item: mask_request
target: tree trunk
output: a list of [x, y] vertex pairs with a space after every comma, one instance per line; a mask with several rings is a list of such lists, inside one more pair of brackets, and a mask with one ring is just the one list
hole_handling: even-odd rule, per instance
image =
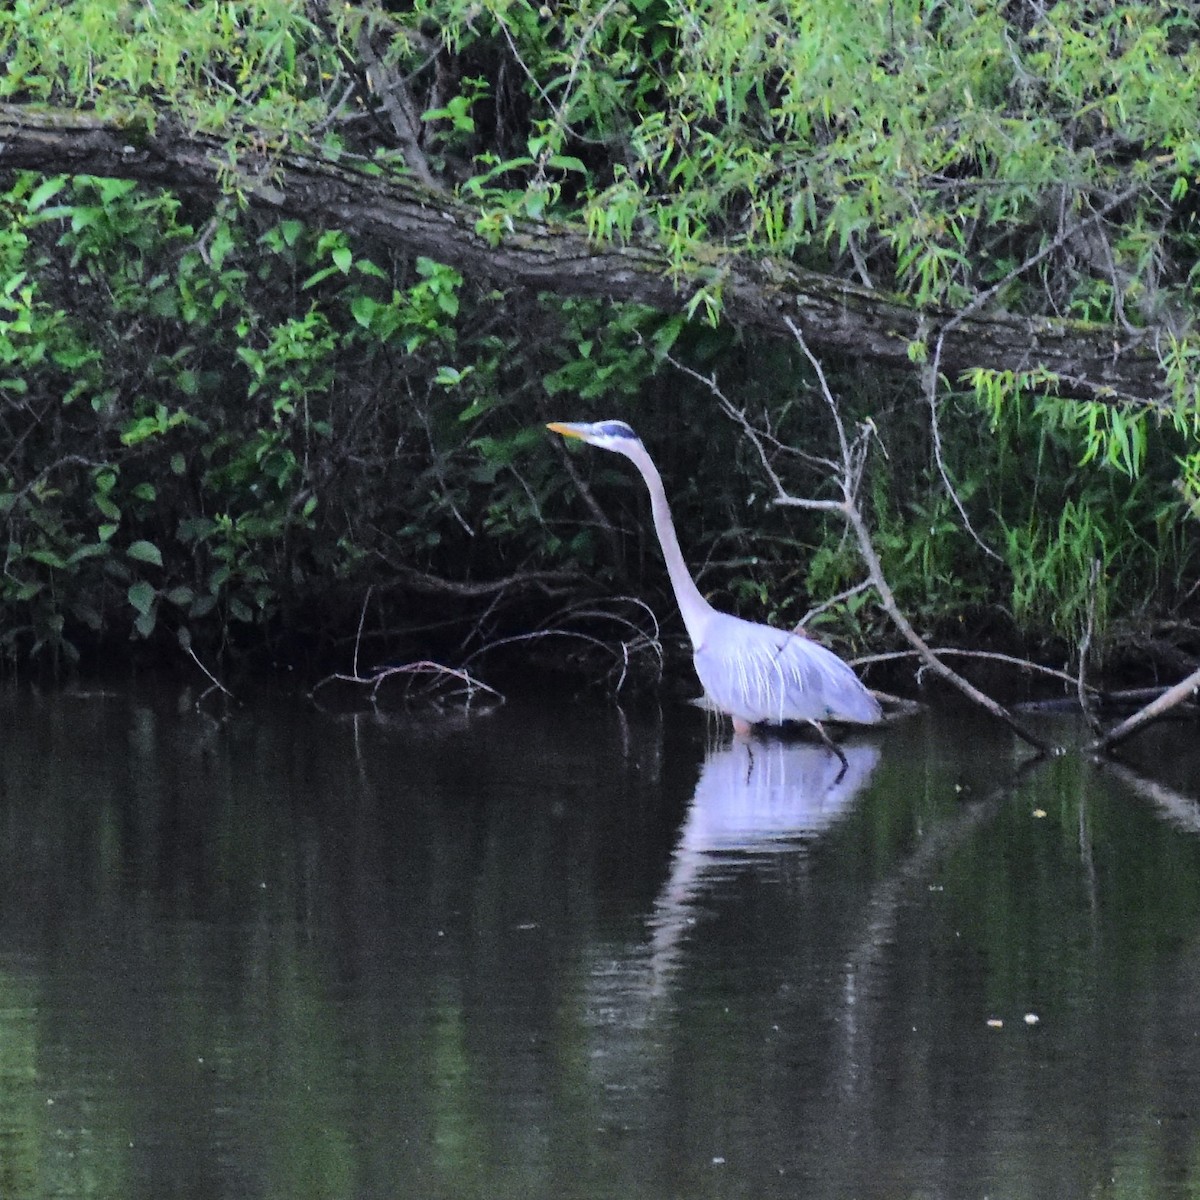
[[[1061, 377], [1060, 394], [1095, 400], [1159, 403], [1166, 389], [1155, 345], [1158, 329], [1120, 330], [1113, 326], [983, 311], [960, 317], [954, 311], [916, 307], [896, 297], [774, 260], [725, 253], [684, 280], [672, 279], [664, 253], [650, 243], [636, 242], [621, 246], [590, 241], [582, 228], [566, 223], [516, 222], [497, 245], [475, 229], [481, 210], [404, 178], [371, 174], [355, 165], [292, 153], [273, 155], [242, 153], [235, 184], [250, 204], [385, 242], [411, 254], [421, 254], [505, 286], [522, 285], [566, 296], [597, 297], [678, 311], [698, 285], [719, 287], [726, 320], [791, 338], [787, 321], [795, 321], [812, 347], [849, 354], [889, 367], [911, 367], [910, 345], [920, 341], [930, 348], [944, 330], [940, 369], [953, 376], [974, 366], [1013, 371], [1041, 367]], [[185, 132], [169, 115], [159, 116], [154, 126], [123, 124], [84, 112], [0, 104], [0, 168], [118, 177], [214, 198], [229, 187], [226, 146], [215, 136]]]

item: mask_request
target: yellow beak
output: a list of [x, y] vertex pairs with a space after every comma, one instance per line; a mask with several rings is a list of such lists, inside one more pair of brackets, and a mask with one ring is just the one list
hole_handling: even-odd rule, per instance
[[569, 423], [555, 422], [547, 424], [546, 428], [565, 437], [572, 438], [583, 438], [584, 434], [581, 426]]

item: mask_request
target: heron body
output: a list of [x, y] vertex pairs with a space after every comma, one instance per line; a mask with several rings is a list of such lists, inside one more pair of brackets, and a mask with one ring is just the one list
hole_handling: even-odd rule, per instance
[[802, 636], [713, 610], [701, 642], [694, 647], [694, 666], [712, 707], [732, 717], [738, 725], [779, 724], [790, 721], [874, 723], [880, 719], [879, 705], [849, 667], [830, 650]]
[[624, 455], [637, 466], [649, 490], [654, 523], [676, 598], [693, 647], [695, 667], [710, 707], [731, 717], [736, 731], [745, 732], [756, 723], [810, 722], [825, 736], [820, 723], [827, 720], [871, 725], [882, 719], [880, 705], [848, 666], [831, 651], [805, 637], [720, 612], [705, 600], [685, 566], [659, 472], [639, 438], [625, 422], [609, 421], [592, 424], [552, 422], [548, 429]]

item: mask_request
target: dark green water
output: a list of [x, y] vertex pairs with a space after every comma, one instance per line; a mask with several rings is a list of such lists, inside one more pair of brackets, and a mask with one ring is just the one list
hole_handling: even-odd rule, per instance
[[[847, 774], [819, 746], [721, 742], [696, 711], [630, 713], [567, 701], [512, 703], [469, 719], [329, 715], [298, 700], [247, 704], [220, 722], [194, 710], [192, 695], [142, 688], [79, 696], [0, 690], [0, 1197], [220, 1198], [683, 1198], [700, 1197], [1188, 1197], [1200, 1191], [1200, 746], [1195, 726], [1174, 725], [1137, 744], [1121, 772], [1067, 754], [1020, 773], [1021, 747], [976, 719], [923, 718], [850, 744]], [[1050, 728], [1066, 744], [1084, 736], [1067, 720]]]

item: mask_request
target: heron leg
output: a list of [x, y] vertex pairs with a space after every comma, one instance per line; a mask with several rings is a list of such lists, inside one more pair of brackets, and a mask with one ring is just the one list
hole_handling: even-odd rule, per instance
[[842, 765], [842, 769], [838, 776], [839, 780], [848, 768], [849, 764], [845, 754], [833, 739], [827, 733], [820, 722], [811, 719], [809, 723], [817, 732], [825, 746], [838, 757]]
[[741, 717], [733, 716], [732, 718], [733, 728], [735, 735], [744, 739], [749, 738], [752, 730], [752, 724]]

